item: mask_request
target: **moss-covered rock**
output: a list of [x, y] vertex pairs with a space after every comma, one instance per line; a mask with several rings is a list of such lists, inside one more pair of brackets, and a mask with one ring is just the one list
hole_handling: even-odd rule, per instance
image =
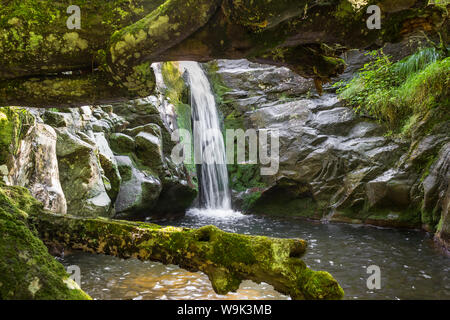
[[14, 155], [16, 153], [19, 146], [19, 142], [26, 133], [29, 128], [34, 122], [34, 117], [31, 115], [24, 109], [13, 107], [0, 107], [0, 165], [5, 164], [10, 155]]
[[43, 299], [48, 300], [59, 299], [82, 300], [91, 298], [83, 292], [69, 276], [62, 265], [55, 260], [48, 252], [47, 248], [37, 236], [35, 230], [27, 222], [28, 215], [38, 215], [43, 214], [42, 205], [30, 195], [27, 189], [20, 187], [7, 187], [0, 183], [0, 231], [1, 235], [0, 244], [0, 299]]
[[94, 145], [89, 144], [76, 135], [65, 129], [58, 129], [56, 149], [60, 174], [60, 180], [67, 202], [67, 212], [71, 214], [83, 216], [110, 216], [112, 203], [108, 195], [105, 187], [103, 174], [99, 159], [97, 156], [97, 151], [95, 147], [95, 142], [91, 141]]
[[134, 152], [135, 148], [135, 142], [133, 138], [125, 134], [121, 133], [114, 133], [109, 136], [109, 141], [111, 148], [115, 153], [120, 154], [125, 154], [130, 152]]
[[104, 173], [107, 180], [105, 184], [106, 191], [112, 202], [116, 200], [119, 190], [122, 179], [118, 167], [117, 162], [112, 151], [109, 146], [104, 134], [105, 133], [95, 133], [94, 136], [96, 141], [96, 145], [98, 149], [98, 156], [101, 167]]
[[146, 166], [155, 172], [160, 171], [163, 165], [163, 150], [161, 133], [159, 131], [159, 135], [154, 135], [150, 133], [146, 132], [141, 132], [135, 137], [136, 149], [135, 154], [141, 162]]

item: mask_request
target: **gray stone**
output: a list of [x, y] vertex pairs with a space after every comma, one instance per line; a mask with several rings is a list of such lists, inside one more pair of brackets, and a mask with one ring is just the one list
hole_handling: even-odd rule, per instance
[[110, 146], [113, 151], [118, 154], [123, 154], [130, 153], [134, 152], [135, 148], [135, 142], [133, 138], [129, 136], [122, 133], [114, 133], [109, 136], [109, 138]]
[[147, 132], [141, 132], [135, 137], [136, 149], [136, 154], [139, 159], [144, 164], [156, 172], [160, 170], [163, 164], [163, 157], [162, 142], [161, 137], [152, 134]]
[[21, 144], [10, 171], [10, 183], [28, 188], [33, 196], [42, 202], [45, 209], [49, 210], [56, 213], [67, 213], [67, 208], [66, 198], [59, 180], [59, 169], [56, 154], [56, 148], [57, 136], [55, 130], [47, 124], [36, 123], [28, 132]]

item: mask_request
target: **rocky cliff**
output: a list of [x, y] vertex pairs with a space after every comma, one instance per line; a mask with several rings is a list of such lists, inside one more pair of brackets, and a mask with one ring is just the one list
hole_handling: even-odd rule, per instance
[[190, 205], [196, 196], [196, 188], [192, 184], [184, 166], [175, 165], [170, 158], [171, 144], [171, 130], [164, 122], [158, 109], [158, 100], [155, 96], [144, 99], [131, 101], [125, 104], [91, 107], [51, 109], [21, 109], [12, 107], [0, 109], [3, 123], [1, 129], [5, 147], [11, 148], [2, 158], [0, 174], [3, 181], [9, 185], [18, 185], [28, 188], [34, 197], [43, 202], [46, 209], [59, 213], [68, 213], [74, 215], [95, 217], [99, 216], [135, 219], [140, 219], [151, 216], [182, 214]]
[[[257, 129], [278, 129], [280, 134], [280, 166], [277, 174], [270, 176], [260, 176], [257, 165], [230, 165], [229, 171], [235, 198], [235, 206], [249, 213], [288, 216], [298, 216], [320, 220], [370, 224], [379, 226], [421, 228], [436, 233], [436, 238], [448, 247], [449, 209], [449, 155], [450, 149], [449, 124], [445, 116], [432, 125], [425, 119], [417, 125], [410, 138], [401, 138], [387, 135], [387, 127], [366, 117], [358, 115], [340, 102], [332, 87], [327, 87], [322, 97], [315, 93], [313, 82], [302, 78], [287, 69], [253, 63], [246, 60], [220, 60], [207, 66], [219, 101], [226, 128]], [[351, 69], [355, 70], [367, 60], [361, 54], [353, 53], [347, 57]]]

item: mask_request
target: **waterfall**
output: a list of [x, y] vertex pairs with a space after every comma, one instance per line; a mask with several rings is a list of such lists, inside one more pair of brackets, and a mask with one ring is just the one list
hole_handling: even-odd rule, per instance
[[198, 62], [180, 62], [180, 66], [185, 70], [188, 76], [188, 82], [191, 93], [191, 101], [193, 124], [194, 146], [194, 155], [196, 163], [202, 163], [196, 167], [199, 180], [199, 193], [201, 207], [210, 210], [231, 210], [231, 200], [228, 179], [228, 175], [226, 163], [226, 156], [224, 140], [220, 127], [219, 117], [215, 100], [208, 78]]

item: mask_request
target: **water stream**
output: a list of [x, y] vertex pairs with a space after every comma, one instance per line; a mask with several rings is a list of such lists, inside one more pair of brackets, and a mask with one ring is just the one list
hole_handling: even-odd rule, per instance
[[216, 209], [222, 212], [231, 211], [231, 200], [228, 182], [228, 175], [226, 163], [226, 156], [224, 140], [220, 128], [220, 123], [215, 100], [208, 78], [198, 62], [180, 62], [180, 67], [184, 69], [187, 73], [188, 82], [191, 93], [191, 102], [193, 123], [194, 145], [194, 152], [195, 162], [199, 164], [199, 168], [197, 174], [199, 178], [199, 198], [201, 207], [210, 210]]
[[[308, 241], [308, 250], [303, 259], [311, 269], [328, 271], [336, 278], [346, 293], [345, 299], [450, 299], [450, 259], [439, 252], [434, 245], [431, 235], [420, 231], [385, 229], [364, 226], [314, 222], [289, 218], [279, 218], [245, 215], [232, 211], [227, 170], [225, 163], [225, 149], [215, 102], [208, 79], [198, 63], [183, 62], [179, 65], [186, 70], [191, 91], [191, 98], [197, 159], [202, 159], [199, 172], [201, 208], [195, 208], [188, 211], [185, 217], [175, 221], [151, 221], [160, 224], [196, 228], [207, 225], [214, 225], [229, 232], [285, 238], [301, 238]], [[175, 266], [165, 266], [159, 263], [139, 261], [135, 259], [124, 260], [107, 256], [76, 252], [61, 259], [64, 265], [78, 265], [81, 270], [81, 287], [95, 299], [289, 299], [266, 284], [256, 284], [250, 281], [243, 282], [237, 292], [223, 296], [215, 294], [206, 275], [186, 271]], [[367, 268], [372, 264], [381, 268], [381, 290], [371, 290], [367, 288]]]
[[[176, 221], [153, 221], [159, 224], [189, 227], [197, 227], [213, 224], [227, 231], [245, 234], [262, 235], [285, 238], [298, 237], [308, 240], [308, 250], [303, 259], [311, 269], [328, 271], [337, 279], [345, 291], [345, 299], [450, 299], [450, 258], [444, 256], [435, 248], [431, 235], [420, 231], [385, 229], [364, 226], [314, 222], [289, 218], [277, 218], [241, 215], [237, 213], [219, 216], [215, 211], [194, 211], [188, 212], [185, 217]], [[188, 272], [175, 266], [165, 266], [159, 263], [143, 262], [135, 259], [123, 260], [113, 257], [76, 252], [63, 259], [65, 265], [78, 265], [81, 270], [81, 285], [93, 298], [100, 299], [285, 299], [289, 298], [274, 291], [272, 287], [266, 284], [259, 285], [246, 280], [237, 292], [222, 296], [215, 294], [206, 275]], [[381, 269], [381, 290], [367, 290], [366, 282], [368, 277], [367, 268], [371, 265], [378, 265]]]

